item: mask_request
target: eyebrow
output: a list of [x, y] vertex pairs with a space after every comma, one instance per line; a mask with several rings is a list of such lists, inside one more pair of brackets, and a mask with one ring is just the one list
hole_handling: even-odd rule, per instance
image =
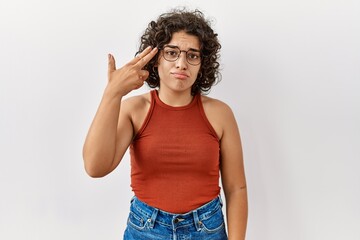
[[[178, 46], [174, 45], [166, 45], [163, 47], [177, 48], [181, 50]], [[202, 52], [198, 49], [192, 48], [189, 48], [188, 51], [191, 50], [197, 52]]]

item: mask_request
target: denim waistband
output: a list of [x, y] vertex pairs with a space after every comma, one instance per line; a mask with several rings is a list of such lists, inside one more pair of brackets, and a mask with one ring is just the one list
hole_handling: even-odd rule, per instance
[[135, 196], [131, 199], [131, 208], [135, 211], [142, 215], [147, 219], [147, 223], [150, 228], [153, 227], [155, 222], [161, 224], [170, 228], [174, 229], [192, 224], [195, 224], [196, 228], [200, 229], [201, 225], [201, 221], [205, 220], [209, 218], [219, 210], [223, 206], [222, 200], [220, 194], [218, 197], [194, 210], [188, 212], [183, 214], [170, 213], [156, 208], [148, 205], [140, 200]]

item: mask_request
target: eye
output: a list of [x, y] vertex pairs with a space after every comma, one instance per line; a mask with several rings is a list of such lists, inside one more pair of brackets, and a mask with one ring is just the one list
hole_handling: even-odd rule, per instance
[[166, 49], [165, 52], [166, 55], [171, 56], [173, 57], [178, 55], [178, 51], [171, 49]]
[[195, 60], [200, 58], [200, 53], [194, 52], [188, 52], [187, 57], [190, 59]]

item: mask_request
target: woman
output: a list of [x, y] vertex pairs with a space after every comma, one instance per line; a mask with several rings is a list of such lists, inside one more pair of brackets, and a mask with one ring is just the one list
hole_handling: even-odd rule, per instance
[[[93, 177], [103, 177], [115, 169], [129, 146], [131, 159], [131, 187], [135, 194], [131, 202], [127, 228], [123, 239], [227, 239], [221, 205], [219, 181], [220, 171], [226, 202], [228, 237], [234, 240], [245, 239], [247, 216], [247, 195], [240, 136], [236, 121], [230, 108], [224, 103], [204, 95], [218, 79], [218, 59], [220, 47], [217, 37], [200, 11], [174, 10], [159, 17], [156, 22], [152, 21], [141, 38], [140, 54], [120, 68], [116, 70], [114, 57], [109, 54], [108, 67], [108, 82], [101, 102], [85, 141], [83, 152], [85, 168], [88, 174]], [[133, 90], [141, 87], [146, 82], [154, 89], [148, 93], [122, 100], [124, 96]]]

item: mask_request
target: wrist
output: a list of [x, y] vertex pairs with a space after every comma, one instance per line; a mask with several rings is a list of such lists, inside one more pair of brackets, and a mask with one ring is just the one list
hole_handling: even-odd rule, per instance
[[125, 94], [124, 94], [119, 91], [114, 90], [112, 86], [111, 87], [110, 82], [105, 88], [103, 95], [103, 98], [110, 99], [114, 99], [121, 100], [124, 95], [127, 95]]

